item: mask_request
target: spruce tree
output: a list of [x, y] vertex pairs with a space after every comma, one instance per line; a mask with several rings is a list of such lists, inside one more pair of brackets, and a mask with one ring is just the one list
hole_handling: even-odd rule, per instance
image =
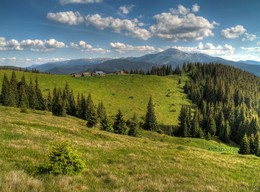
[[104, 106], [102, 101], [100, 101], [98, 105], [97, 111], [97, 115], [100, 120], [106, 115], [105, 107]]
[[259, 147], [259, 132], [255, 134], [254, 139], [254, 144], [255, 148], [254, 149], [253, 154], [258, 155], [260, 155], [259, 152], [260, 148]]
[[67, 100], [67, 104], [68, 104], [67, 108], [67, 112], [69, 115], [76, 116], [77, 110], [76, 104], [74, 96], [73, 90], [71, 90], [68, 95]]
[[216, 132], [216, 124], [215, 120], [211, 114], [208, 119], [207, 126], [207, 131], [205, 132], [207, 132], [212, 136], [214, 136]]
[[38, 103], [37, 96], [35, 91], [35, 87], [31, 78], [30, 81], [28, 89], [28, 94], [29, 106], [31, 109], [35, 109], [36, 108]]
[[226, 143], [229, 143], [230, 141], [230, 128], [229, 121], [226, 121], [224, 125], [224, 127], [222, 124], [221, 127], [223, 126], [222, 130], [220, 137], [220, 139]]
[[119, 134], [126, 134], [126, 126], [124, 118], [123, 120], [123, 115], [121, 111], [122, 110], [119, 110], [116, 116], [116, 118], [113, 125], [114, 133]]
[[38, 79], [36, 76], [35, 81], [35, 92], [37, 100], [36, 106], [35, 108], [39, 110], [45, 110], [45, 104], [43, 96], [41, 91], [39, 87]]
[[251, 134], [249, 137], [249, 142], [250, 150], [250, 154], [254, 154], [255, 152], [256, 147], [255, 146], [255, 138], [254, 134]]
[[138, 134], [139, 125], [138, 120], [136, 114], [135, 112], [133, 116], [131, 120], [130, 118], [129, 129], [128, 135], [131, 136], [136, 137]]
[[19, 103], [19, 96], [18, 87], [18, 83], [15, 72], [13, 71], [11, 76], [10, 83], [9, 93], [10, 101], [9, 106], [14, 106], [14, 107], [18, 105]]
[[100, 129], [106, 131], [112, 131], [110, 126], [108, 120], [106, 113], [106, 112], [104, 109], [102, 116], [99, 118], [101, 118], [100, 121]]
[[144, 129], [150, 131], [158, 131], [157, 124], [156, 116], [155, 115], [153, 103], [151, 95], [150, 97], [147, 108], [146, 116], [145, 118]]
[[26, 93], [24, 85], [21, 85], [20, 91], [20, 95], [19, 106], [21, 110], [21, 112], [26, 113], [27, 111], [27, 109], [29, 105], [28, 97]]
[[250, 152], [250, 146], [247, 135], [245, 134], [240, 144], [239, 153], [240, 154], [249, 154]]
[[179, 121], [179, 135], [182, 137], [187, 137], [189, 135], [188, 130], [187, 124], [188, 108], [186, 106], [182, 106], [178, 119]]
[[52, 99], [50, 91], [49, 90], [47, 98], [45, 100], [45, 108], [47, 111], [51, 111], [52, 109]]
[[10, 86], [7, 75], [5, 73], [4, 75], [2, 85], [2, 89], [1, 94], [2, 98], [2, 102], [4, 106], [8, 106], [9, 104], [9, 98], [10, 100], [9, 96], [9, 92]]
[[87, 127], [94, 127], [97, 123], [97, 115], [95, 110], [93, 101], [92, 100], [90, 92], [87, 99], [86, 107], [87, 105], [86, 113]]
[[200, 127], [199, 123], [200, 119], [199, 111], [200, 110], [196, 109], [192, 122], [191, 131], [191, 136], [194, 137], [201, 138], [203, 137], [203, 133]]

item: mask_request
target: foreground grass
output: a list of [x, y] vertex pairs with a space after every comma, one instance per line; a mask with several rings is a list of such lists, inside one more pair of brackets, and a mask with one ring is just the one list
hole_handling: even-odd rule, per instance
[[[115, 116], [118, 110], [120, 108], [126, 118], [132, 117], [135, 111], [138, 117], [144, 117], [149, 98], [151, 96], [153, 96], [153, 102], [155, 106], [155, 111], [159, 124], [174, 125], [178, 124], [178, 117], [182, 104], [188, 105], [192, 104], [186, 97], [181, 88], [187, 78], [186, 76], [176, 76], [178, 75], [163, 77], [155, 76], [133, 75], [109, 75], [102, 77], [98, 76], [92, 77], [74, 78], [69, 75], [57, 75], [39, 74], [24, 72], [15, 72], [19, 81], [24, 73], [28, 83], [30, 78], [34, 79], [37, 76], [41, 88], [46, 95], [50, 89], [52, 91], [55, 86], [58, 87], [63, 88], [67, 82], [74, 91], [75, 97], [79, 92], [84, 94], [87, 96], [90, 92], [96, 106], [100, 100], [102, 100], [107, 110], [109, 116]], [[10, 77], [12, 71], [4, 70], [0, 70], [0, 83], [1, 81], [5, 72]], [[178, 86], [178, 81], [181, 77], [183, 84]]]
[[[20, 113], [19, 109], [0, 106], [0, 191], [96, 191], [260, 191], [260, 159], [254, 156], [246, 156], [238, 155], [236, 147], [229, 146], [213, 141], [208, 141], [201, 139], [177, 138], [143, 131], [140, 137], [136, 138], [104, 132], [97, 129], [86, 129], [84, 121], [71, 117], [62, 118], [53, 116], [47, 112], [30, 112], [26, 114]], [[87, 169], [80, 176], [56, 176], [35, 174], [34, 169], [43, 163], [46, 158], [48, 144], [54, 141], [61, 141], [64, 140], [71, 140], [74, 148], [78, 150], [87, 165]]]

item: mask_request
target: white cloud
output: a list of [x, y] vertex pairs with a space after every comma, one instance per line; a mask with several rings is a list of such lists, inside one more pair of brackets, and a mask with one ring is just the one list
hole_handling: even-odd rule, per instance
[[69, 11], [67, 12], [50, 13], [47, 14], [47, 18], [50, 20], [51, 20], [64, 24], [73, 25], [77, 25], [83, 23], [84, 21], [83, 17], [81, 16], [79, 12], [75, 12]]
[[125, 14], [125, 15], [130, 13], [130, 11], [136, 6], [132, 4], [133, 5], [124, 5], [119, 7], [119, 11], [121, 14]]
[[260, 52], [260, 47], [241, 47], [241, 49], [245, 51], [250, 53], [259, 54]]
[[151, 37], [151, 33], [147, 30], [143, 28], [139, 28], [144, 25], [144, 24], [138, 21], [138, 19], [129, 20], [127, 19], [122, 19], [110, 17], [101, 17], [101, 15], [97, 14], [84, 16], [80, 15], [81, 14], [77, 12], [73, 12], [68, 12], [48, 13], [47, 18], [54, 21], [64, 24], [71, 25], [78, 25], [82, 23], [84, 23], [87, 25], [91, 25], [101, 30], [108, 29], [110, 29], [117, 33], [124, 32], [126, 36], [130, 36], [145, 40], [149, 39]]
[[235, 25], [237, 26], [233, 27], [222, 30], [221, 35], [226, 38], [230, 39], [234, 39], [237, 38], [246, 32], [246, 29], [241, 25]]
[[199, 12], [200, 8], [200, 6], [196, 4], [195, 3], [192, 7], [192, 10], [195, 14], [195, 12]]
[[42, 52], [47, 51], [51, 51], [57, 48], [64, 48], [66, 47], [65, 43], [61, 42], [58, 41], [54, 39], [44, 40], [39, 40], [37, 39], [33, 40], [29, 39], [20, 41], [14, 39], [8, 40], [4, 39], [6, 38], [1, 37], [0, 40], [0, 51], [4, 51], [13, 50], [21, 51], [25, 49], [30, 49], [31, 51]]
[[79, 49], [83, 52], [94, 53], [100, 53], [105, 54], [103, 53], [108, 53], [111, 51], [101, 48], [96, 48], [86, 42], [81, 40], [78, 44], [76, 43], [71, 42], [70, 45], [71, 48]]
[[[217, 23], [213, 21], [211, 24], [206, 18], [200, 16], [196, 16], [195, 14], [190, 12], [190, 9], [186, 8], [180, 4], [177, 9], [170, 9], [171, 12], [158, 14], [153, 17], [156, 19], [156, 24], [151, 26], [150, 29], [153, 34], [163, 39], [172, 41], [176, 42], [177, 41], [186, 41], [201, 40], [205, 37], [213, 36], [214, 34], [212, 31]], [[199, 6], [195, 4], [192, 10], [194, 12], [199, 11]]]
[[64, 48], [66, 47], [65, 43], [57, 41], [58, 40], [53, 39], [45, 40], [40, 40], [36, 39], [34, 40], [28, 39], [26, 40], [22, 40], [20, 43], [22, 47], [26, 48], [30, 48], [31, 51], [40, 52], [52, 51], [53, 50], [57, 48]]
[[257, 36], [253, 34], [245, 33], [243, 38], [242, 41], [252, 41], [256, 39], [257, 37]]
[[60, 4], [62, 4], [62, 5], [75, 3], [82, 4], [97, 3], [99, 3], [103, 1], [101, 0], [60, 0]]
[[175, 46], [172, 48], [176, 48], [183, 51], [193, 53], [200, 53], [207, 54], [213, 56], [219, 56], [230, 55], [234, 54], [235, 50], [236, 49], [232, 46], [227, 44], [221, 45], [213, 45], [212, 43], [208, 43], [204, 44], [200, 42], [196, 47], [187, 47]]
[[144, 25], [138, 21], [138, 19], [131, 20], [125, 19], [121, 19], [110, 17], [102, 17], [98, 14], [94, 14], [96, 15], [89, 15], [85, 17], [85, 21], [87, 25], [92, 25], [101, 30], [103, 30], [107, 28], [112, 30], [117, 33], [119, 33], [122, 31], [124, 31], [126, 36], [130, 36], [145, 40], [149, 39], [151, 37], [151, 33], [147, 30], [139, 27], [139, 25]]
[[19, 51], [23, 50], [23, 49], [20, 44], [19, 41], [15, 40], [16, 39], [7, 40], [3, 37], [0, 37], [0, 51], [14, 50]]
[[122, 43], [118, 42], [111, 42], [110, 45], [111, 48], [116, 51], [120, 53], [129, 52], [129, 51], [136, 52], [151, 53], [160, 52], [164, 50], [160, 48], [156, 48], [152, 46], [146, 46], [148, 45], [140, 46], [135, 46]]
[[258, 44], [256, 45], [260, 46], [260, 41], [256, 43]]

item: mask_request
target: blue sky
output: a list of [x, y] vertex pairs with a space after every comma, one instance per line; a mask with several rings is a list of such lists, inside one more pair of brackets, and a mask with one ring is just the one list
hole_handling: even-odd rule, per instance
[[155, 53], [173, 47], [188, 52], [198, 52], [233, 60], [255, 60], [260, 61], [260, 0], [196, 0], [162, 0], [158, 1], [152, 0], [0, 0], [0, 65], [8, 65], [25, 66], [53, 61], [81, 58], [138, 56], [150, 53]]

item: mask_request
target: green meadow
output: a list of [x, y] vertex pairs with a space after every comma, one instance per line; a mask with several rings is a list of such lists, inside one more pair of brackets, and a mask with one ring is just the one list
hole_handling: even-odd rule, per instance
[[[8, 107], [0, 107], [0, 177], [0, 191], [73, 191], [204, 191], [260, 191], [260, 159], [253, 155], [237, 155], [238, 147], [229, 146], [213, 140], [182, 138], [172, 137], [142, 130], [138, 138], [101, 131], [97, 128], [92, 129], [86, 128], [85, 121], [72, 117], [54, 117], [49, 112], [35, 111], [30, 111], [26, 114], [21, 113], [19, 109]], [[69, 140], [85, 162], [87, 167], [83, 173], [77, 176], [54, 176], [46, 174], [36, 174], [35, 169], [44, 163], [47, 157], [48, 145], [55, 141], [63, 141]]]
[[[182, 105], [190, 105], [191, 103], [183, 92], [182, 88], [187, 78], [186, 76], [176, 76], [178, 75], [161, 77], [157, 76], [135, 75], [116, 75], [96, 76], [77, 78], [72, 77], [69, 75], [57, 75], [39, 74], [24, 72], [16, 72], [17, 79], [20, 80], [24, 73], [28, 83], [30, 78], [34, 80], [37, 75], [40, 87], [45, 95], [46, 95], [50, 89], [52, 91], [54, 87], [58, 87], [63, 88], [67, 82], [74, 92], [75, 98], [79, 92], [87, 96], [90, 92], [96, 106], [100, 100], [102, 100], [109, 116], [115, 116], [118, 110], [121, 109], [126, 119], [132, 117], [134, 112], [135, 112], [140, 119], [145, 116], [148, 101], [150, 96], [152, 96], [158, 123], [168, 125], [176, 125], [178, 122], [178, 116]], [[0, 82], [2, 82], [3, 74], [7, 73], [10, 79], [11, 71], [0, 70]], [[178, 84], [179, 79], [182, 79], [182, 85]]]

